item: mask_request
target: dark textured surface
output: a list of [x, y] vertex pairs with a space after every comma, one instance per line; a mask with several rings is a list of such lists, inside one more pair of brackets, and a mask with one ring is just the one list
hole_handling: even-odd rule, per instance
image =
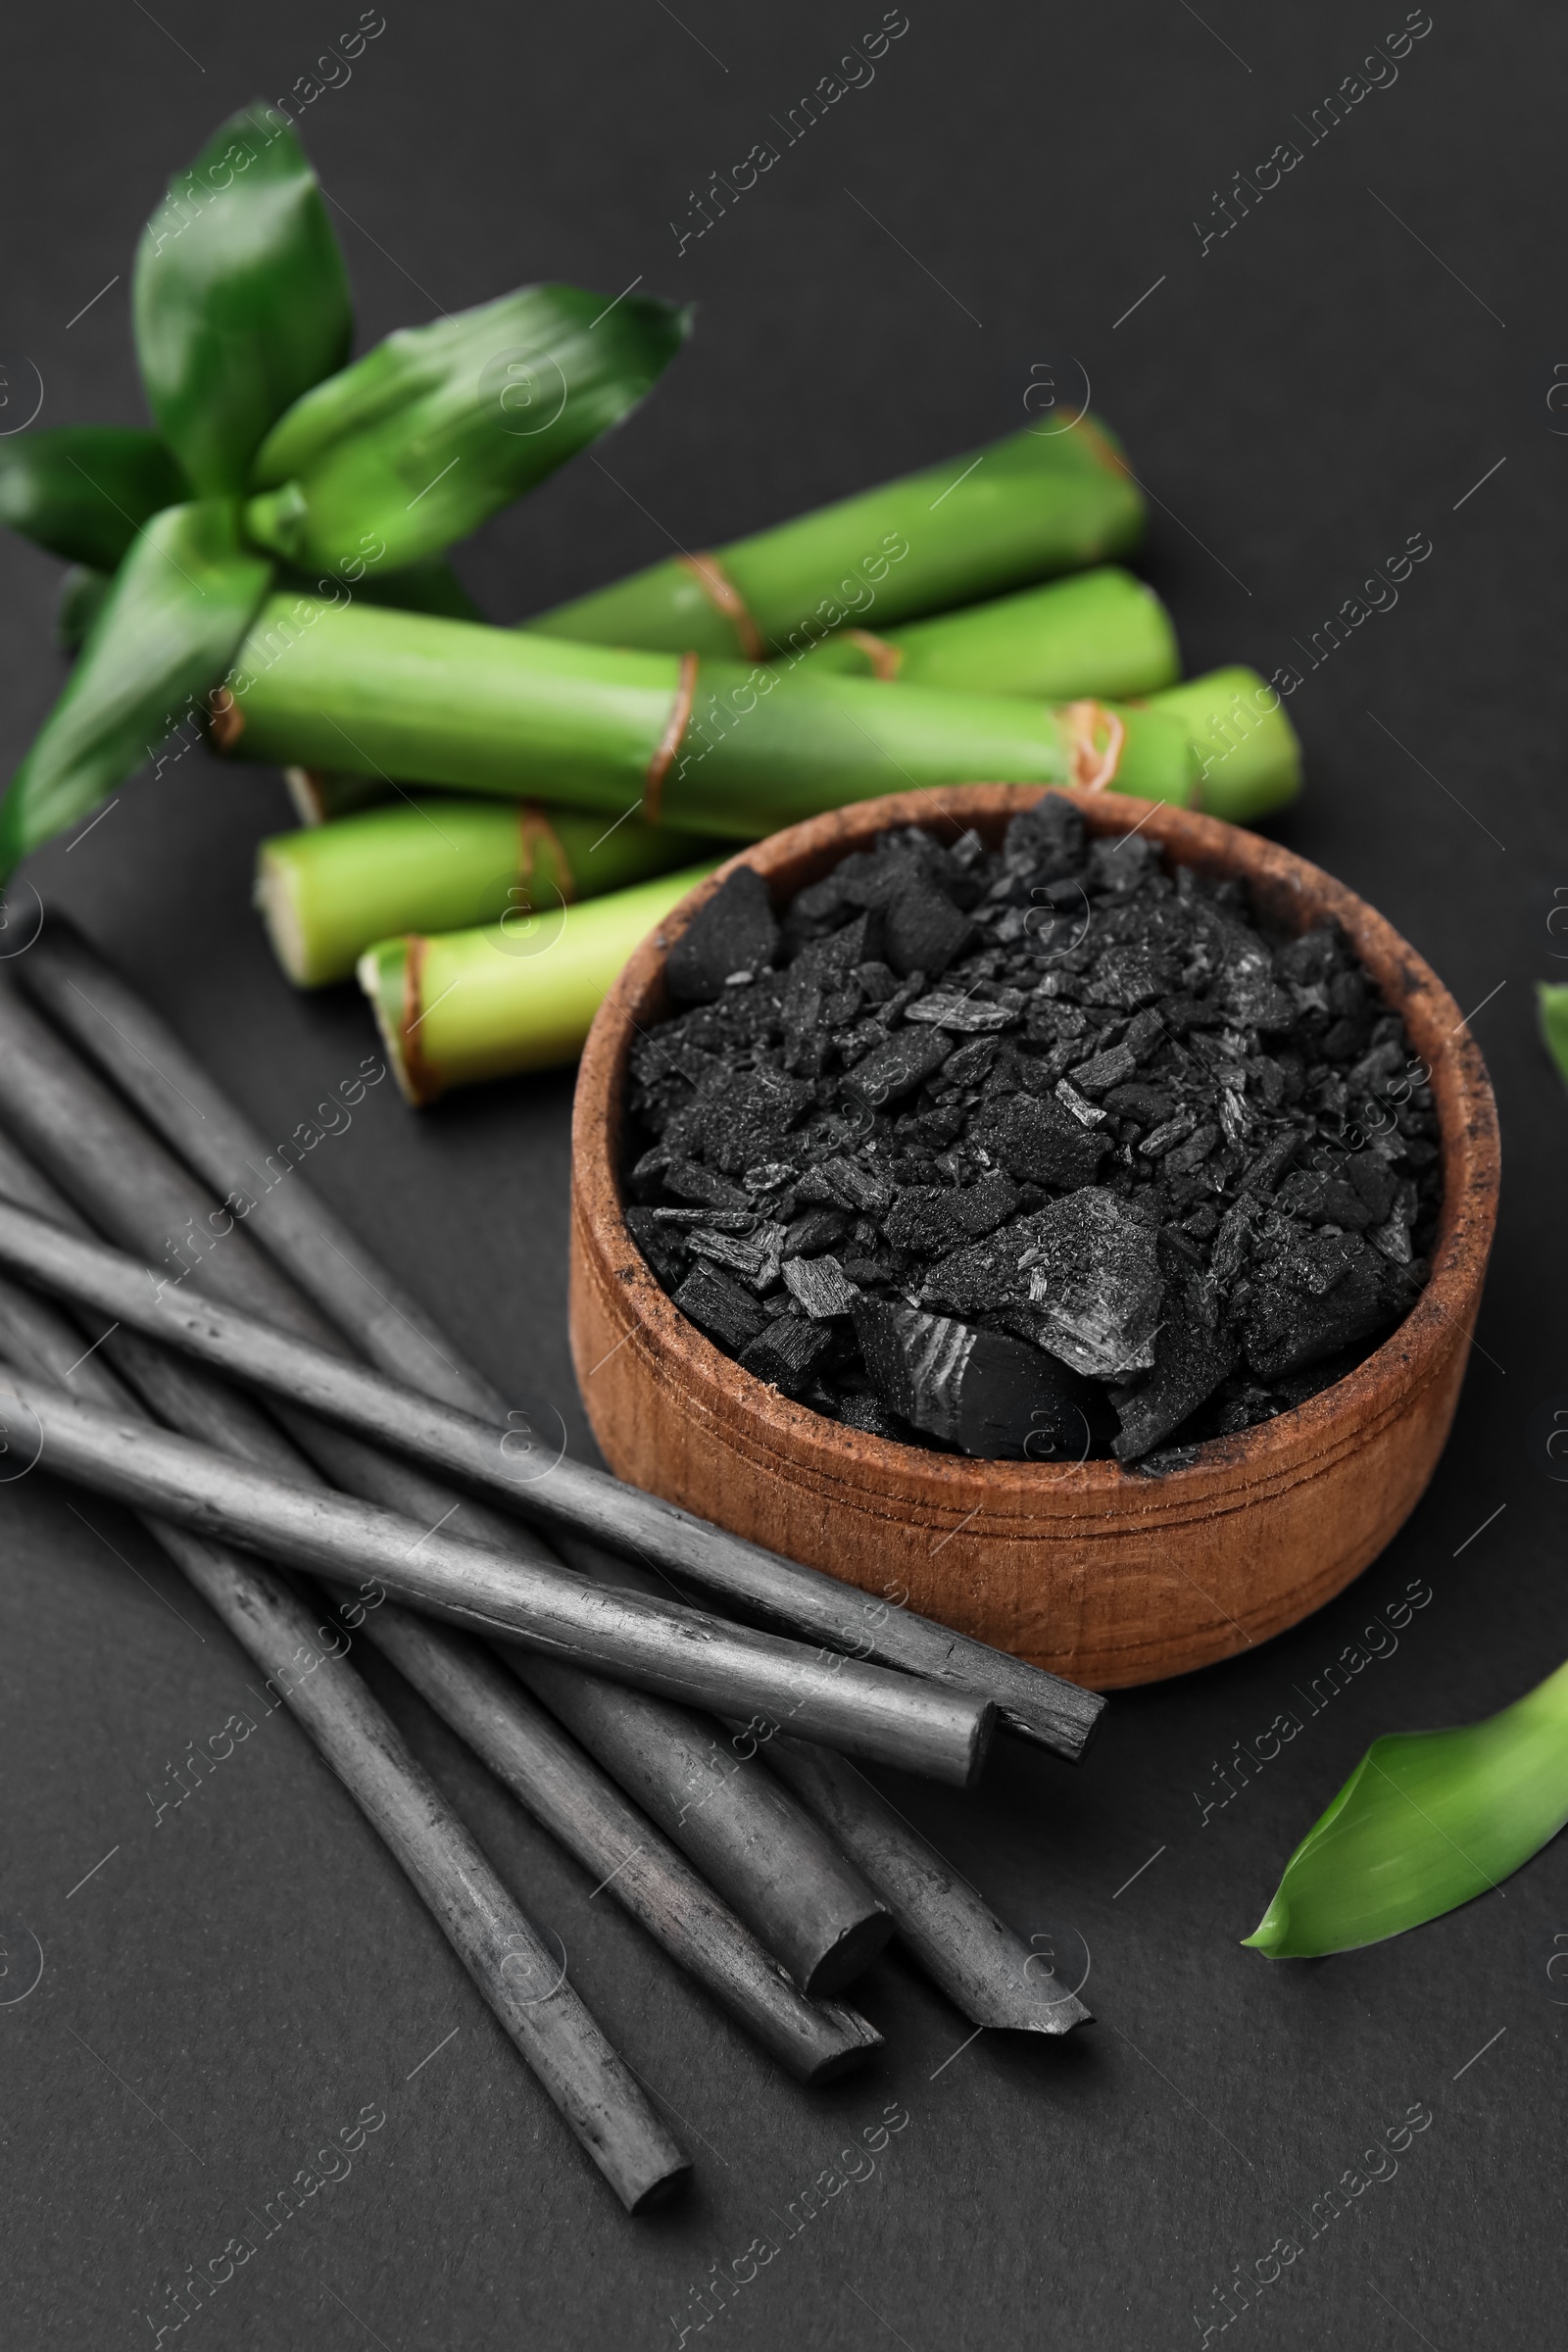
[[[814, 2097], [779, 2081], [588, 1888], [410, 1698], [393, 1704], [511, 1885], [563, 1937], [577, 1985], [690, 2135], [698, 2180], [684, 2209], [630, 2225], [589, 2174], [386, 1859], [285, 1718], [256, 1715], [240, 1658], [122, 1516], [28, 1480], [1, 1496], [4, 1838], [0, 1908], [42, 1943], [42, 1980], [1, 2012], [6, 2346], [151, 2343], [171, 2285], [209, 2260], [367, 2107], [388, 2120], [189, 2324], [192, 2341], [259, 2348], [674, 2345], [783, 2347], [1200, 2344], [1218, 2285], [1287, 2237], [1304, 2249], [1233, 2327], [1289, 2348], [1544, 2343], [1560, 2312], [1560, 2045], [1568, 1890], [1555, 1850], [1468, 1912], [1362, 1955], [1272, 1967], [1241, 1949], [1291, 1847], [1376, 1732], [1477, 1716], [1525, 1690], [1561, 1656], [1564, 1510], [1543, 1446], [1568, 1396], [1560, 1203], [1568, 1106], [1535, 1041], [1528, 992], [1568, 942], [1546, 928], [1568, 871], [1561, 830], [1564, 418], [1544, 404], [1565, 341], [1554, 253], [1565, 28], [1544, 9], [1453, 10], [1316, 146], [1299, 124], [1405, 12], [1360, 12], [919, 10], [875, 70], [678, 260], [690, 190], [742, 157], [882, 12], [678, 8], [390, 12], [386, 32], [304, 118], [342, 227], [367, 337], [541, 273], [701, 296], [698, 334], [646, 414], [462, 558], [466, 578], [498, 614], [547, 605], [680, 542], [695, 547], [1016, 426], [1032, 369], [1075, 352], [1158, 501], [1149, 568], [1174, 607], [1189, 663], [1284, 663], [1417, 530], [1435, 554], [1295, 695], [1311, 781], [1285, 836], [1384, 909], [1472, 1008], [1499, 1094], [1509, 1166], [1497, 1255], [1454, 1440], [1412, 1525], [1354, 1591], [1292, 1637], [1186, 1684], [1117, 1698], [1081, 1772], [1009, 1748], [979, 1800], [896, 1789], [1022, 1935], [1048, 1936], [1102, 2021], [1062, 2048], [978, 2039], [901, 1961], [881, 1963], [858, 1995], [890, 2045], [870, 2076]], [[139, 219], [223, 111], [287, 89], [342, 23], [283, 0], [261, 17], [163, 0], [154, 11], [32, 12], [11, 29], [4, 420], [26, 416], [42, 369], [45, 422], [135, 418], [123, 274]], [[291, 998], [245, 907], [251, 842], [286, 818], [280, 788], [187, 757], [38, 869], [270, 1130], [288, 1134], [372, 1049], [358, 1000]], [[584, 1437], [565, 1353], [566, 1078], [456, 1098], [420, 1122], [377, 1087], [314, 1157], [316, 1179], [511, 1392], [537, 1392]], [[4, 753], [19, 755], [55, 689], [47, 559], [0, 547]], [[807, 2225], [789, 2206], [896, 2099], [910, 2119]], [[1332, 2222], [1318, 2199], [1419, 2101], [1434, 2121]], [[1304, 158], [1223, 241], [1214, 193], [1292, 137]], [[258, 1727], [177, 1810], [169, 1767], [244, 1707]], [[780, 2248], [698, 2337], [691, 2290], [764, 2235]], [[1304, 1727], [1243, 1783], [1226, 1762], [1289, 1708]], [[34, 1947], [10, 1932], [3, 1987], [25, 1983]]]

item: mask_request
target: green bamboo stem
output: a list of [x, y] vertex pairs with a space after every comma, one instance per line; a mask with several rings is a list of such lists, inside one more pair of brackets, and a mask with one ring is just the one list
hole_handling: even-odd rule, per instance
[[801, 651], [840, 626], [889, 626], [1131, 552], [1143, 533], [1145, 503], [1108, 429], [1087, 415], [1064, 430], [1031, 429], [729, 544], [710, 556], [673, 558], [529, 620], [529, 631], [590, 642], [755, 660], [766, 652]]
[[772, 670], [572, 643], [413, 613], [270, 598], [241, 648], [214, 726], [220, 748], [270, 763], [341, 768], [514, 798], [539, 793], [561, 804], [625, 817], [638, 810], [678, 830], [748, 839], [853, 801], [884, 793], [972, 780], [1091, 784], [1186, 804], [1198, 764], [1182, 724], [1154, 710], [1083, 701], [1056, 711], [1022, 697], [957, 695], [912, 686], [891, 695], [873, 681], [832, 676], [780, 688]]
[[[1275, 689], [1254, 670], [1233, 665], [1179, 684], [1161, 688], [1161, 639], [1169, 645], [1169, 669], [1176, 665], [1175, 648], [1162, 608], [1133, 576], [1102, 567], [1074, 579], [870, 641], [901, 651], [925, 635], [943, 660], [899, 666], [895, 682], [946, 687], [960, 681], [945, 660], [950, 648], [958, 656], [973, 689], [994, 693], [1122, 694], [1145, 700], [1152, 710], [1177, 717], [1195, 743], [1200, 766], [1194, 803], [1229, 821], [1249, 825], [1288, 805], [1301, 789], [1300, 744]], [[1096, 649], [1087, 631], [1071, 640], [998, 633], [985, 640], [958, 634], [1007, 606], [1075, 596], [1110, 578], [1123, 580], [1151, 610], [1141, 621], [1143, 646], [1131, 629], [1118, 640], [1103, 636]], [[378, 776], [289, 767], [284, 777], [303, 823], [316, 825], [397, 798], [399, 788]], [[871, 652], [850, 643], [857, 633], [848, 631], [825, 643], [794, 675], [808, 678], [831, 672], [871, 677]]]
[[407, 1101], [418, 1107], [452, 1087], [574, 1060], [598, 1007], [640, 939], [713, 867], [706, 862], [522, 924], [494, 925], [437, 936], [388, 939], [368, 950], [359, 961], [359, 982], [372, 1005], [394, 1074]]
[[364, 951], [397, 933], [441, 933], [496, 923], [512, 942], [532, 938], [568, 905], [628, 886], [692, 859], [692, 838], [661, 830], [634, 816], [607, 831], [604, 818], [532, 803], [470, 802], [440, 795], [364, 811], [323, 825], [274, 836], [259, 847], [255, 896], [278, 960], [295, 985], [310, 988], [348, 978]]
[[1236, 823], [1250, 823], [1288, 805], [1300, 792], [1301, 747], [1277, 690], [1253, 669], [1239, 665], [1222, 668], [1150, 696], [1149, 708], [1178, 720], [1191, 736], [1200, 763], [1194, 803], [1206, 812]]
[[1152, 590], [1124, 568], [1107, 565], [962, 610], [880, 632], [857, 626], [841, 630], [812, 649], [794, 671], [800, 678], [835, 673], [951, 691], [1030, 695], [1054, 704], [1086, 696], [1137, 697], [1170, 685], [1180, 676], [1180, 658], [1171, 617]]

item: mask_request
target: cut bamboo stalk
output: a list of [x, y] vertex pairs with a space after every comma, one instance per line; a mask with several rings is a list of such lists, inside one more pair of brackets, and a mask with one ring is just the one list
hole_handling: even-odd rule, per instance
[[1054, 1976], [1051, 1955], [1027, 1946], [853, 1766], [792, 1738], [771, 1740], [763, 1751], [776, 1771], [833, 1833], [888, 1905], [901, 1939], [947, 1995], [976, 2026], [1060, 2034], [1092, 2020], [1092, 2011]]
[[603, 819], [525, 801], [513, 805], [436, 794], [264, 839], [258, 851], [254, 896], [279, 962], [296, 986], [314, 988], [350, 977], [362, 952], [393, 934], [445, 932], [499, 924], [497, 953], [514, 959], [535, 959], [556, 946], [567, 908], [691, 862], [692, 837], [664, 832], [634, 817], [607, 832]]
[[850, 625], [813, 647], [794, 673], [802, 677], [834, 673], [962, 693], [1028, 695], [1054, 704], [1088, 696], [1122, 698], [1149, 695], [1180, 678], [1180, 657], [1171, 617], [1152, 588], [1121, 567], [1106, 565], [960, 610], [882, 630]]
[[[526, 1454], [508, 1456], [507, 1434], [233, 1309], [175, 1298], [149, 1269], [126, 1254], [77, 1241], [24, 1211], [0, 1204], [0, 1261], [46, 1289], [106, 1313], [226, 1375], [497, 1495], [520, 1512], [566, 1526], [611, 1549], [642, 1557], [770, 1621], [929, 1679], [922, 1687], [934, 1698], [939, 1685], [971, 1698], [969, 1740], [960, 1738], [961, 1706], [945, 1723], [952, 1741], [937, 1777], [950, 1776], [965, 1743], [970, 1753], [962, 1777], [978, 1769], [983, 1745], [981, 1717], [995, 1703], [1017, 1728], [1068, 1756], [1078, 1757], [1104, 1704], [1096, 1695], [903, 1609], [873, 1611], [835, 1580], [780, 1557], [564, 1455], [538, 1473]], [[847, 1693], [874, 1670], [876, 1720], [886, 1723], [895, 1678], [840, 1655], [821, 1667], [802, 1662], [792, 1669], [838, 1728], [815, 1735], [834, 1744], [849, 1740], [854, 1709], [826, 1706], [833, 1673]], [[621, 1678], [711, 1704], [709, 1689], [686, 1691], [614, 1667]], [[928, 1729], [941, 1749], [934, 1715]], [[802, 1715], [792, 1728], [811, 1730]]]
[[358, 980], [373, 1010], [383, 1046], [404, 1099], [417, 1108], [437, 1100], [448, 1088], [575, 1061], [595, 1015], [634, 949], [675, 905], [714, 868], [705, 862], [564, 910], [531, 933], [506, 925], [377, 941], [359, 958]]
[[538, 935], [549, 952], [524, 956], [503, 925], [378, 941], [361, 956], [357, 976], [374, 1015], [383, 1048], [404, 1099], [415, 1107], [427, 1106], [452, 1088], [572, 1062], [577, 1058], [598, 1009], [640, 941], [711, 867], [699, 865], [567, 909]]
[[1301, 748], [1277, 689], [1250, 667], [1232, 665], [1162, 690], [1150, 698], [1150, 708], [1179, 721], [1191, 738], [1200, 765], [1193, 802], [1206, 812], [1232, 822], [1250, 824], [1291, 803], [1301, 788]]
[[400, 788], [388, 779], [291, 765], [283, 769], [283, 779], [291, 803], [303, 827], [318, 826], [393, 801], [399, 796]]
[[[67, 1146], [63, 1171], [87, 1208], [120, 1241], [158, 1253], [173, 1205], [195, 1226], [209, 1198], [230, 1196], [266, 1159], [260, 1138], [176, 1037], [61, 917], [51, 918], [47, 951], [28, 967], [35, 994], [213, 1189], [205, 1196], [120, 1102], [106, 1096], [53, 1034], [0, 994], [0, 1032], [7, 1049], [6, 1113], [26, 1123], [36, 1152]], [[635, 1760], [633, 1791], [808, 1994], [838, 1992], [869, 1959], [889, 1932], [886, 1912], [814, 1821], [757, 1761], [720, 1748], [716, 1724], [667, 1701], [514, 1650], [513, 1667], [617, 1779], [623, 1762]], [[306, 1298], [328, 1309], [362, 1351], [408, 1358], [416, 1386], [458, 1393], [479, 1416], [505, 1421], [506, 1406], [444, 1331], [421, 1319], [431, 1345], [407, 1349], [408, 1322], [385, 1311], [399, 1292], [393, 1277], [334, 1216], [296, 1169], [196, 1271], [220, 1295], [266, 1299], [270, 1316], [309, 1337], [321, 1328]], [[336, 1484], [454, 1534], [559, 1567], [560, 1561], [533, 1529], [429, 1481], [422, 1473], [305, 1415], [287, 1416], [294, 1440]], [[265, 1446], [272, 1426], [246, 1396], [130, 1334], [109, 1343], [140, 1351], [140, 1385], [153, 1381], [159, 1411], [184, 1432], [275, 1468]], [[0, 1136], [0, 1195], [79, 1231], [71, 1210]]]
[[1026, 428], [1004, 440], [802, 515], [708, 554], [676, 557], [532, 619], [529, 629], [567, 638], [754, 660], [852, 622], [880, 628], [1130, 552], [1142, 534], [1145, 502], [1112, 434], [1086, 413], [1065, 429]]
[[[548, 1936], [521, 1910], [342, 1653], [328, 1646], [313, 1612], [267, 1567], [181, 1526], [147, 1517], [149, 1530], [299, 1721], [410, 1880], [503, 2028], [629, 2212], [639, 2212], [667, 2192], [691, 2165], [569, 1984]], [[0, 1361], [59, 1378], [72, 1361], [75, 1380], [122, 1427], [147, 1427], [140, 1409], [105, 1365], [80, 1356], [80, 1335], [54, 1307], [8, 1283], [0, 1283]]]
[[[417, 1521], [325, 1490], [309, 1491], [262, 1475], [208, 1446], [147, 1429], [130, 1429], [41, 1385], [16, 1382], [3, 1392], [38, 1425], [50, 1471], [115, 1498], [344, 1583], [377, 1577], [392, 1596], [484, 1634], [514, 1641], [696, 1705], [755, 1712], [872, 1759], [967, 1788], [979, 1774], [991, 1731], [990, 1707], [879, 1668], [824, 1658], [779, 1638], [746, 1631], [700, 1612], [595, 1589], [584, 1582], [420, 1527]], [[0, 1207], [0, 1222], [14, 1234], [19, 1218], [61, 1250], [87, 1250], [21, 1211]], [[87, 1305], [78, 1290], [46, 1281], [44, 1286]], [[41, 1279], [37, 1259], [24, 1270], [28, 1281]]]
[[324, 764], [514, 799], [535, 794], [560, 804], [728, 838], [752, 838], [853, 800], [977, 779], [1108, 788], [1186, 805], [1199, 765], [1183, 726], [1152, 709], [1084, 700], [1055, 710], [1024, 697], [964, 695], [911, 686], [890, 695], [872, 681], [831, 675], [782, 684], [773, 669], [601, 647], [404, 612], [301, 598], [268, 600], [217, 700], [213, 732], [220, 749], [270, 764]]

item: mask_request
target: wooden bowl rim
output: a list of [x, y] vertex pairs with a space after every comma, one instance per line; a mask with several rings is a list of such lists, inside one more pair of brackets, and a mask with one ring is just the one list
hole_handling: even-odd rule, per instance
[[[1494, 1229], [1501, 1156], [1494, 1102], [1482, 1055], [1455, 1002], [1426, 962], [1373, 906], [1324, 871], [1272, 840], [1196, 811], [1104, 792], [977, 783], [854, 803], [746, 846], [686, 896], [635, 952], [597, 1013], [581, 1059], [574, 1100], [572, 1191], [589, 1238], [633, 1261], [616, 1287], [658, 1356], [687, 1391], [722, 1395], [747, 1417], [764, 1449], [858, 1491], [906, 1495], [945, 1515], [982, 1500], [1014, 1521], [1032, 1504], [1110, 1519], [1128, 1502], [1164, 1519], [1214, 1509], [1216, 1484], [1259, 1490], [1293, 1482], [1305, 1463], [1348, 1448], [1443, 1372], [1455, 1328], [1472, 1321]], [[668, 1009], [662, 971], [668, 948], [731, 871], [746, 864], [769, 880], [790, 872], [792, 893], [883, 831], [912, 824], [956, 839], [968, 825], [994, 837], [1049, 790], [1064, 790], [1095, 836], [1140, 832], [1160, 843], [1173, 862], [1247, 879], [1272, 913], [1304, 905], [1313, 923], [1337, 919], [1429, 1067], [1440, 1128], [1445, 1192], [1428, 1282], [1411, 1312], [1356, 1368], [1300, 1405], [1235, 1436], [1204, 1442], [1194, 1464], [1152, 1478], [1114, 1462], [1034, 1463], [956, 1455], [879, 1438], [830, 1420], [744, 1371], [678, 1310], [642, 1256], [624, 1221], [618, 1164], [625, 1065], [633, 1036]]]

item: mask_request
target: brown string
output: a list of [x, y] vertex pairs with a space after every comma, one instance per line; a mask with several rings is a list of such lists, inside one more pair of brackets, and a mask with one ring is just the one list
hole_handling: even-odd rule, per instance
[[[1070, 781], [1077, 790], [1098, 791], [1105, 789], [1116, 775], [1126, 736], [1126, 726], [1120, 716], [1095, 700], [1080, 700], [1065, 706], [1057, 714], [1067, 742]], [[1106, 741], [1102, 750], [1096, 742], [1096, 730], [1102, 722], [1106, 729]]]
[[210, 740], [219, 753], [227, 754], [239, 740], [244, 728], [244, 718], [230, 690], [225, 686], [220, 686], [209, 696]]
[[438, 1070], [425, 1060], [417, 1032], [422, 1020], [421, 1001], [424, 964], [430, 941], [421, 935], [410, 935], [405, 942], [405, 967], [403, 1000], [399, 1041], [407, 1087], [416, 1106], [432, 1102], [444, 1089]]
[[665, 729], [649, 764], [645, 779], [643, 813], [649, 823], [656, 824], [660, 821], [662, 788], [666, 774], [679, 750], [692, 712], [699, 674], [699, 660], [694, 652], [681, 655], [678, 684]]
[[680, 556], [678, 563], [700, 585], [713, 607], [732, 627], [744, 656], [754, 662], [763, 661], [766, 650], [764, 640], [739, 590], [724, 570], [718, 559], [710, 553]]
[[534, 879], [538, 850], [547, 846], [553, 858], [556, 873], [556, 888], [563, 905], [573, 903], [577, 895], [575, 882], [563, 846], [543, 808], [537, 803], [524, 801], [518, 807], [519, 852], [519, 879], [530, 887]]
[[845, 633], [867, 657], [873, 677], [883, 682], [894, 682], [899, 675], [904, 660], [904, 649], [868, 631], [853, 628]]

